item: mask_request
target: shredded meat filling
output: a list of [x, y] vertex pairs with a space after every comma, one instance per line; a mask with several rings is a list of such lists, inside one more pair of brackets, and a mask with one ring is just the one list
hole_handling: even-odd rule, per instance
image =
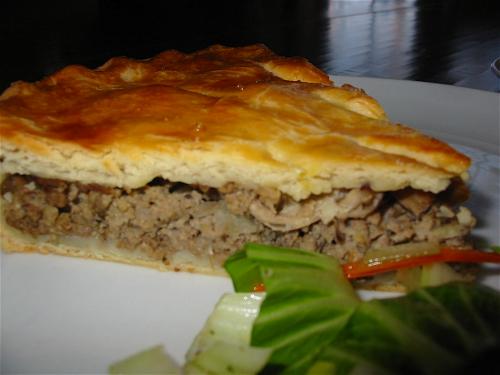
[[368, 248], [411, 242], [434, 240], [449, 245], [463, 245], [466, 236], [476, 222], [466, 208], [453, 209], [450, 204], [431, 194], [408, 189], [392, 193], [377, 193], [368, 188], [356, 189], [340, 189], [298, 202], [274, 189], [245, 189], [231, 183], [219, 189], [171, 182], [157, 178], [141, 189], [122, 189], [18, 175], [8, 175], [1, 186], [4, 214], [7, 224], [33, 236], [46, 235], [55, 236], [74, 235], [108, 240], [125, 249], [139, 249], [158, 259], [168, 263], [173, 253], [180, 249], [189, 251], [194, 255], [208, 253], [219, 265], [230, 254], [247, 242], [258, 242], [307, 249], [332, 255], [343, 261], [359, 260]]

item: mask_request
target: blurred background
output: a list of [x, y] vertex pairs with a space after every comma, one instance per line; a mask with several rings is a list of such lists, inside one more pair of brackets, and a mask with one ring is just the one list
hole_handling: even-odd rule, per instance
[[0, 40], [2, 48], [0, 63], [0, 90], [5, 89], [14, 80], [35, 81], [66, 65], [76, 63], [96, 68], [112, 56], [125, 55], [137, 58], [146, 58], [166, 49], [176, 49], [189, 52], [217, 43], [234, 46], [256, 43], [264, 43], [278, 54], [303, 56], [331, 74], [416, 80], [449, 84], [492, 91], [499, 89], [498, 80], [490, 70], [491, 61], [500, 56], [500, 1], [496, 0], [382, 0], [376, 1], [354, 0], [250, 0], [199, 1], [95, 0], [67, 1], [59, 0], [35, 1], [18, 0], [0, 2]]

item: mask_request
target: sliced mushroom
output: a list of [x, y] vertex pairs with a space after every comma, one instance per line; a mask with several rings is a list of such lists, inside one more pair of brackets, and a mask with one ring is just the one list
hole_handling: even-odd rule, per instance
[[275, 213], [272, 209], [267, 206], [260, 200], [254, 200], [250, 205], [250, 213], [263, 224], [276, 231], [289, 231], [305, 227], [319, 220], [319, 218], [316, 212], [316, 202], [313, 200], [309, 200], [303, 203], [302, 204], [294, 201], [287, 202], [279, 213]]
[[420, 216], [430, 208], [435, 199], [435, 195], [431, 193], [412, 189], [408, 188], [408, 189], [401, 190], [393, 193], [394, 196], [401, 205], [408, 210], [418, 217]]
[[383, 195], [382, 193], [375, 193], [367, 189], [353, 189], [339, 197], [338, 195], [328, 196], [318, 200], [317, 208], [318, 214], [324, 224], [328, 223], [335, 218], [341, 219], [354, 218], [364, 218], [374, 211], [377, 207], [382, 199]]

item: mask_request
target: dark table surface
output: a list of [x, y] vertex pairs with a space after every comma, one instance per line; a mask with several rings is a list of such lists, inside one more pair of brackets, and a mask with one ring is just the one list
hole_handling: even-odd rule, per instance
[[278, 54], [303, 56], [331, 74], [361, 76], [427, 81], [495, 91], [500, 87], [490, 68], [491, 61], [500, 56], [500, 1], [420, 0], [342, 1], [312, 0], [194, 1], [97, 0], [79, 1], [3, 1], [0, 7], [0, 40], [2, 48], [0, 63], [0, 91], [16, 80], [35, 81], [68, 64], [80, 64], [95, 68], [117, 54], [143, 59], [166, 49], [177, 49], [188, 52], [218, 43], [234, 46], [257, 43], [264, 43]]

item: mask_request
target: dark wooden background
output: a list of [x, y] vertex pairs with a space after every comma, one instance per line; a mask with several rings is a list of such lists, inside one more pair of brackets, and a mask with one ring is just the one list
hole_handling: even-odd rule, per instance
[[264, 43], [279, 54], [304, 56], [331, 74], [336, 74], [417, 80], [450, 84], [494, 91], [499, 87], [497, 79], [488, 68], [493, 59], [500, 56], [500, 0], [410, 0], [400, 1], [390, 0], [370, 1], [284, 0], [166, 1], [127, 0], [48, 1], [4, 0], [0, 6], [0, 91], [16, 80], [34, 81], [68, 64], [78, 63], [91, 67], [99, 66], [112, 56], [123, 55], [144, 59], [166, 49], [177, 49], [188, 52], [217, 43], [234, 46], [255, 43]]

